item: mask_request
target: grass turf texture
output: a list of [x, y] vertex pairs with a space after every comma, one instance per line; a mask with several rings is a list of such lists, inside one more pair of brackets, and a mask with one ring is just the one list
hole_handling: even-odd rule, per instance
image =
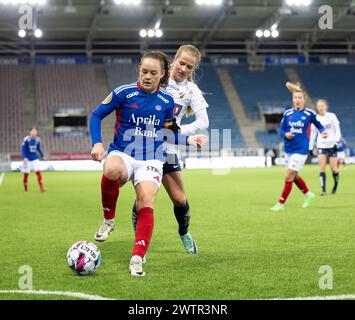
[[[107, 242], [98, 244], [103, 256], [103, 263], [96, 275], [81, 277], [72, 272], [66, 265], [66, 251], [77, 240], [88, 240], [94, 242], [93, 235], [101, 223], [100, 186], [101, 172], [86, 173], [50, 172], [43, 174], [47, 192], [40, 195], [34, 173], [30, 175], [29, 193], [23, 193], [21, 173], [7, 173], [0, 189], [0, 230], [2, 237], [0, 249], [1, 264], [0, 273], [0, 290], [18, 289], [19, 271], [20, 265], [30, 265], [33, 269], [33, 290], [40, 290], [80, 292], [120, 299], [243, 299], [349, 294], [355, 293], [355, 242], [354, 195], [355, 167], [347, 167], [341, 174], [339, 193], [335, 196], [317, 197], [309, 209], [302, 209], [303, 197], [295, 185], [288, 202], [286, 212], [274, 213], [268, 209], [278, 200], [283, 184], [284, 168], [258, 169], [237, 169], [226, 175], [213, 175], [209, 170], [187, 170], [183, 172], [192, 213], [191, 232], [197, 242], [200, 253], [194, 257], [185, 253], [177, 233], [177, 226], [167, 194], [162, 187], [155, 205], [155, 228], [145, 268], [146, 278], [136, 278], [129, 275], [128, 267], [133, 241], [130, 211], [134, 198], [132, 185], [125, 185], [120, 194], [115, 232]], [[330, 265], [334, 273], [333, 290], [320, 290], [318, 282], [321, 276], [318, 272], [321, 265]], [[302, 171], [302, 175], [313, 191], [319, 194], [318, 167], [308, 166]], [[14, 294], [0, 294], [0, 299], [55, 298], [47, 296], [29, 296]], [[332, 183], [331, 176], [328, 172], [328, 190]]]

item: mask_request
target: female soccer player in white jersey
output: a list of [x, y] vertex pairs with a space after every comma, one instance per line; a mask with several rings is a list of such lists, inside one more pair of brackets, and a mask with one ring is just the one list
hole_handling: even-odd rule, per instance
[[[197, 48], [191, 45], [183, 45], [178, 49], [173, 62], [168, 86], [167, 90], [174, 98], [177, 110], [176, 120], [181, 129], [181, 133], [188, 135], [193, 134], [199, 131], [208, 129], [209, 121], [207, 110], [208, 105], [201, 91], [193, 80], [193, 73], [199, 65], [201, 58], [201, 54]], [[170, 144], [167, 149], [168, 156], [163, 168], [163, 177], [162, 182], [173, 204], [173, 211], [178, 224], [178, 232], [186, 252], [190, 254], [196, 254], [198, 251], [196, 243], [193, 239], [189, 231], [190, 215], [190, 208], [185, 191], [182, 173], [177, 154], [177, 146]], [[184, 116], [189, 116], [195, 114], [195, 121], [185, 125], [180, 125], [181, 120]], [[136, 228], [136, 221], [137, 213], [134, 205], [132, 212], [132, 220], [135, 231]]]
[[158, 192], [162, 176], [162, 171], [166, 156], [161, 146], [165, 141], [177, 144], [190, 144], [197, 147], [205, 145], [208, 140], [207, 136], [199, 135], [189, 137], [163, 128], [172, 128], [176, 111], [175, 104], [172, 96], [163, 89], [168, 84], [170, 64], [167, 56], [160, 52], [148, 52], [142, 57], [139, 67], [138, 82], [115, 89], [99, 106], [93, 113], [90, 120], [90, 129], [93, 146], [91, 153], [93, 160], [100, 161], [104, 159], [105, 153], [101, 137], [101, 120], [116, 110], [116, 121], [114, 139], [110, 145], [104, 165], [101, 183], [101, 191], [102, 205], [105, 219], [99, 231], [105, 226], [112, 226], [120, 187], [129, 180], [133, 182], [136, 194], [137, 216], [137, 226], [133, 250], [129, 266], [130, 273], [134, 276], [145, 276], [142, 266], [143, 258], [147, 251], [152, 235], [154, 222], [153, 209], [154, 202]]
[[293, 183], [305, 194], [305, 200], [303, 204], [303, 208], [307, 208], [311, 203], [315, 196], [308, 188], [304, 180], [299, 176], [299, 172], [303, 167], [307, 158], [309, 147], [309, 132], [312, 122], [318, 129], [322, 137], [326, 139], [327, 135], [323, 126], [316, 118], [316, 114], [313, 110], [306, 108], [306, 94], [301, 88], [299, 84], [293, 84], [287, 81], [286, 86], [292, 92], [293, 102], [293, 108], [285, 110], [280, 127], [280, 135], [284, 138], [287, 167], [286, 177], [283, 190], [281, 196], [275, 206], [270, 209], [274, 211], [280, 211], [284, 210], [284, 205], [292, 189]]
[[332, 171], [334, 182], [332, 193], [335, 194], [337, 190], [339, 179], [339, 174], [337, 153], [341, 138], [341, 133], [339, 121], [336, 115], [332, 112], [328, 112], [329, 106], [327, 100], [323, 99], [318, 99], [316, 106], [318, 112], [317, 119], [323, 126], [327, 132], [328, 136], [325, 138], [320, 135], [317, 135], [318, 131], [315, 127], [312, 126], [310, 145], [310, 150], [312, 150], [316, 139], [317, 141], [318, 157], [320, 168], [320, 179], [322, 192], [321, 193], [322, 196], [326, 195], [326, 164], [329, 157], [329, 163]]

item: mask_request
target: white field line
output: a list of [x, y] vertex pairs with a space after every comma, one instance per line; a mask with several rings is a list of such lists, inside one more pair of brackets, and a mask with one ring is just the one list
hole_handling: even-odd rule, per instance
[[343, 295], [325, 296], [314, 296], [304, 297], [278, 298], [273, 298], [269, 300], [336, 300], [351, 299], [355, 299], [355, 294], [349, 294], [347, 295]]
[[[77, 298], [89, 300], [116, 300], [114, 299], [100, 296], [96, 295], [91, 295], [83, 293], [78, 292], [58, 291], [34, 290], [0, 290], [0, 294], [13, 294], [48, 295], [52, 295], [72, 297]], [[280, 298], [266, 299], [269, 300], [336, 300], [351, 299], [355, 299], [355, 294], [349, 294], [347, 295], [321, 296], [298, 297], [288, 298]]]
[[0, 175], [0, 187], [2, 184], [4, 179], [5, 173], [6, 172], [2, 172]]
[[78, 292], [58, 291], [35, 290], [34, 290], [0, 290], [0, 294], [20, 294], [41, 295], [49, 295], [64, 296], [77, 298], [89, 300], [116, 300], [114, 299], [100, 296], [96, 295], [91, 295], [83, 293]]

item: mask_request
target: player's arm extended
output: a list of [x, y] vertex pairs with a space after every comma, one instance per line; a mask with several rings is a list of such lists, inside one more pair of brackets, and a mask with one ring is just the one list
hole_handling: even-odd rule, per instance
[[310, 137], [309, 150], [313, 150], [313, 148], [315, 144], [318, 132], [317, 127], [316, 129], [315, 125], [311, 124], [311, 130]]
[[323, 126], [317, 119], [315, 114], [313, 114], [311, 122], [312, 123], [316, 126], [319, 132], [323, 138], [327, 138], [328, 135]]
[[340, 124], [338, 119], [335, 115], [334, 118], [334, 123], [335, 133], [335, 137], [337, 144], [339, 144], [341, 139], [341, 133]]
[[22, 155], [22, 158], [25, 159], [27, 158], [27, 143], [25, 140], [22, 145], [21, 151]]
[[40, 141], [37, 145], [37, 151], [39, 154], [42, 160], [44, 157], [44, 155], [40, 147]]
[[199, 135], [191, 136], [183, 135], [179, 133], [180, 129], [177, 125], [176, 123], [176, 119], [174, 118], [166, 120], [166, 122], [164, 126], [164, 130], [162, 130], [159, 134], [162, 132], [163, 136], [163, 140], [169, 143], [177, 145], [192, 145], [196, 147], [201, 147], [205, 145], [208, 141], [208, 137], [205, 135]]
[[285, 138], [287, 127], [284, 115], [281, 121], [280, 126], [279, 133], [282, 138]]
[[90, 124], [89, 124], [92, 143], [94, 145], [97, 143], [102, 143], [101, 130], [101, 121], [115, 110], [118, 106], [118, 103], [115, 92], [111, 92], [109, 96], [94, 110], [90, 118]]
[[196, 120], [188, 124], [184, 125], [181, 126], [181, 134], [188, 135], [194, 134], [200, 130], [204, 130], [208, 129], [209, 125], [209, 120], [206, 108], [205, 108], [198, 110], [195, 114]]

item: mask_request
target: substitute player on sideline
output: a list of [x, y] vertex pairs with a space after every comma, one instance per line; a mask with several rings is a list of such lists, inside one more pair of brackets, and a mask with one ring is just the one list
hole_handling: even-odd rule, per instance
[[305, 200], [303, 204], [303, 208], [307, 208], [315, 197], [315, 193], [310, 192], [304, 180], [299, 176], [299, 172], [305, 164], [307, 158], [309, 147], [309, 143], [310, 125], [313, 123], [318, 129], [323, 137], [326, 138], [327, 134], [321, 123], [316, 118], [316, 114], [313, 110], [306, 108], [306, 97], [305, 93], [301, 88], [299, 84], [293, 84], [287, 81], [286, 86], [292, 93], [293, 103], [293, 107], [285, 111], [280, 126], [280, 135], [284, 138], [286, 159], [287, 161], [287, 169], [285, 182], [281, 197], [274, 207], [271, 208], [272, 211], [281, 211], [285, 209], [284, 205], [292, 189], [293, 183], [305, 194]]
[[326, 99], [318, 99], [316, 106], [318, 112], [317, 119], [322, 125], [327, 133], [327, 137], [325, 138], [318, 134], [318, 129], [314, 126], [312, 126], [310, 143], [310, 150], [312, 150], [316, 140], [317, 140], [318, 157], [320, 168], [320, 181], [322, 190], [320, 195], [322, 196], [326, 195], [326, 168], [328, 158], [329, 162], [332, 171], [334, 182], [332, 194], [336, 193], [339, 181], [339, 173], [337, 153], [341, 138], [341, 133], [339, 121], [336, 115], [332, 112], [328, 112], [329, 105]]
[[[176, 108], [180, 108], [176, 116], [176, 120], [181, 129], [181, 134], [189, 135], [194, 134], [200, 130], [204, 130], [208, 129], [209, 121], [207, 110], [208, 105], [201, 91], [193, 80], [193, 73], [198, 67], [201, 60], [201, 53], [197, 48], [191, 45], [183, 45], [178, 50], [173, 61], [167, 90], [174, 98]], [[167, 148], [167, 160], [164, 164], [163, 169], [163, 177], [162, 182], [173, 204], [173, 211], [178, 224], [178, 232], [186, 252], [190, 254], [196, 254], [198, 251], [196, 243], [193, 239], [189, 231], [190, 217], [190, 206], [185, 192], [183, 178], [177, 154], [177, 146], [170, 144]], [[179, 125], [184, 115], [190, 116], [195, 114], [195, 121], [184, 125]], [[136, 206], [134, 206], [132, 212], [132, 219], [134, 230], [136, 230], [137, 216]], [[108, 232], [102, 236], [108, 236]]]
[[43, 184], [43, 179], [40, 171], [40, 167], [38, 157], [38, 153], [42, 160], [46, 160], [40, 147], [40, 139], [37, 135], [38, 133], [36, 128], [32, 128], [29, 135], [24, 138], [22, 146], [22, 150], [23, 164], [22, 172], [24, 173], [23, 180], [24, 188], [25, 192], [28, 192], [28, 179], [30, 171], [35, 171], [40, 189], [41, 193], [45, 192]]
[[99, 161], [103, 160], [105, 153], [101, 137], [101, 120], [116, 110], [116, 120], [114, 140], [110, 145], [104, 165], [101, 187], [102, 205], [105, 218], [100, 229], [105, 225], [111, 225], [115, 216], [115, 209], [120, 187], [129, 180], [133, 182], [136, 194], [137, 216], [137, 226], [133, 250], [129, 266], [130, 273], [134, 276], [145, 276], [142, 266], [143, 258], [147, 251], [152, 235], [154, 222], [153, 205], [161, 183], [163, 165], [166, 159], [162, 145], [164, 141], [179, 144], [189, 144], [199, 147], [207, 143], [209, 137], [202, 135], [198, 135], [190, 137], [171, 132], [167, 133], [164, 128], [178, 128], [174, 122], [175, 103], [172, 96], [163, 89], [168, 84], [170, 64], [167, 56], [160, 52], [148, 52], [140, 60], [138, 82], [115, 89], [99, 106], [93, 113], [90, 120], [90, 125], [93, 147], [91, 154], [93, 160]]

